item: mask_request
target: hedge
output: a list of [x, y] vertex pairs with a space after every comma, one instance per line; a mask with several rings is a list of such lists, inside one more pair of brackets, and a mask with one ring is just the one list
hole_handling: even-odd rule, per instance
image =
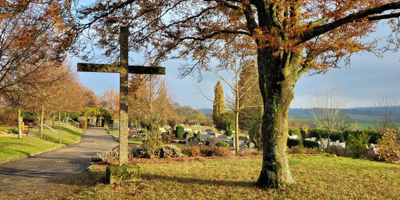
[[312, 148], [316, 147], [318, 148], [319, 146], [317, 141], [311, 141], [300, 139], [302, 140], [298, 139], [288, 139], [287, 144], [288, 147], [297, 146], [303, 146], [308, 148]]
[[179, 138], [183, 138], [183, 130], [184, 130], [182, 126], [176, 126], [176, 128], [175, 137]]
[[[340, 142], [345, 142], [350, 134], [356, 137], [362, 133], [363, 132], [365, 132], [370, 138], [369, 143], [372, 143], [377, 144], [379, 139], [380, 139], [380, 134], [378, 131], [372, 130], [355, 131], [345, 130], [343, 133], [339, 131], [335, 131], [331, 134], [330, 138], [332, 142], [333, 141], [339, 140]], [[319, 129], [310, 129], [309, 132], [309, 137], [316, 137], [318, 141], [321, 137], [323, 138], [327, 138], [327, 134], [325, 130]]]

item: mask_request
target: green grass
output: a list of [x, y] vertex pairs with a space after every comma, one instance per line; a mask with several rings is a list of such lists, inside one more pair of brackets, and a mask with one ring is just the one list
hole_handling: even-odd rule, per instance
[[143, 144], [143, 141], [141, 140], [128, 140], [129, 143], [137, 144], [141, 144], [139, 145]]
[[119, 130], [117, 129], [107, 129], [107, 131], [111, 134], [119, 135], [117, 134], [119, 134]]
[[[254, 186], [261, 168], [261, 158], [244, 158], [236, 157], [232, 159], [210, 160], [202, 162], [178, 162], [147, 164], [140, 164], [143, 181], [136, 183], [127, 183], [116, 185], [109, 185], [99, 184], [95, 186], [82, 189], [75, 193], [75, 198], [91, 199], [95, 198], [106, 199], [232, 199], [397, 199], [400, 195], [400, 165], [338, 157], [329, 157], [321, 155], [295, 155], [289, 158], [289, 163], [293, 177], [298, 183], [292, 187], [280, 190], [262, 190]], [[97, 167], [97, 179], [100, 180], [99, 176], [104, 167]]]
[[[82, 129], [77, 128], [72, 126], [60, 125], [56, 125], [52, 128], [60, 132], [64, 132], [62, 134], [62, 139], [61, 143], [64, 144], [68, 144], [75, 143], [80, 140], [82, 132]], [[59, 143], [60, 141], [60, 134], [57, 133], [49, 129], [44, 129], [43, 132], [43, 138], [46, 140], [53, 141], [51, 142]], [[40, 137], [40, 131], [35, 131], [37, 132], [33, 132], [39, 137]]]
[[56, 147], [61, 146], [60, 144], [48, 141], [42, 140], [40, 138], [34, 137], [24, 137], [21, 139], [19, 139], [15, 137], [0, 137], [0, 161], [5, 160], [16, 158], [24, 156], [42, 151]]
[[46, 128], [43, 132], [43, 136], [44, 140], [40, 139], [40, 132], [38, 131], [33, 132], [37, 137], [24, 137], [21, 139], [14, 137], [0, 137], [0, 160], [6, 160], [21, 157], [42, 151], [67, 144], [74, 143], [80, 140], [82, 132], [82, 130], [71, 126], [60, 125], [56, 125], [54, 128], [58, 131], [63, 132], [62, 137], [62, 144], [59, 144], [60, 140], [60, 135]]

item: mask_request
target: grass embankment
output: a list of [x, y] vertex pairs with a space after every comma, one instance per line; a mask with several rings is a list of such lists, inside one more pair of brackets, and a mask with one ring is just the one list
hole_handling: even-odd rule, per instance
[[119, 135], [119, 130], [117, 129], [105, 129], [111, 134]]
[[[82, 129], [77, 128], [75, 127], [63, 125], [55, 125], [53, 128], [58, 131], [63, 133], [62, 134], [62, 139], [61, 143], [64, 144], [68, 144], [75, 143], [80, 140], [82, 133]], [[59, 143], [60, 141], [60, 134], [57, 133], [49, 129], [44, 129], [43, 132], [43, 138], [46, 140], [53, 141], [51, 142]], [[40, 136], [40, 132], [38, 131], [34, 133], [37, 134], [39, 138]]]
[[82, 132], [82, 130], [74, 127], [58, 125], [54, 127], [58, 131], [63, 132], [62, 137], [62, 144], [59, 144], [60, 140], [60, 135], [46, 128], [43, 132], [43, 136], [44, 140], [40, 139], [40, 132], [35, 131], [36, 136], [32, 137], [24, 137], [21, 139], [14, 137], [0, 137], [0, 161], [5, 160], [17, 158], [26, 156], [49, 149], [67, 144], [74, 143], [80, 140]]
[[[92, 187], [76, 189], [73, 195], [77, 198], [123, 199], [286, 199], [395, 199], [400, 197], [400, 165], [377, 162], [340, 157], [329, 157], [321, 155], [295, 155], [289, 158], [289, 163], [293, 177], [298, 183], [292, 187], [281, 190], [262, 190], [254, 186], [259, 174], [262, 160], [260, 156], [247, 158], [235, 157], [224, 159], [209, 160], [205, 159], [200, 162], [167, 162], [143, 163], [138, 164], [141, 168], [143, 181], [135, 183], [127, 183], [116, 185], [108, 185], [100, 184]], [[97, 167], [98, 174], [105, 173], [104, 166]]]

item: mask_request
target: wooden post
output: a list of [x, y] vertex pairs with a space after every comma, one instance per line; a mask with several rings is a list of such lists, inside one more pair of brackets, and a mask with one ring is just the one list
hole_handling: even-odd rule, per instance
[[119, 124], [120, 144], [120, 155], [119, 166], [128, 164], [128, 70], [129, 72], [128, 63], [128, 43], [129, 31], [128, 27], [120, 27], [120, 36], [119, 40], [120, 44], [120, 68], [121, 66], [120, 75], [120, 114], [119, 118], [120, 126]]
[[22, 124], [21, 115], [21, 111], [22, 110], [18, 109], [18, 138], [20, 138], [21, 140], [22, 136], [22, 126], [21, 128]]
[[40, 124], [40, 129], [41, 139], [43, 139], [43, 125], [44, 121], [43, 123], [44, 113], [44, 109], [42, 105], [41, 109], [41, 113]]

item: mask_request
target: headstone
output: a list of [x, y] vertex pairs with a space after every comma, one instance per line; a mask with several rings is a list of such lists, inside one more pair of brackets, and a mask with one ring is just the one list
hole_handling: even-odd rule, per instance
[[195, 146], [199, 145], [200, 141], [200, 139], [196, 137], [191, 137], [187, 139], [187, 141], [186, 145], [189, 146]]
[[203, 141], [207, 141], [209, 137], [210, 139], [211, 135], [209, 134], [201, 134], [202, 139]]
[[298, 135], [290, 135], [289, 138], [292, 139], [298, 139]]
[[186, 139], [186, 146], [189, 146], [189, 139], [195, 136], [187, 136]]
[[212, 133], [212, 130], [210, 129], [206, 129], [206, 131], [208, 134]]
[[249, 142], [249, 148], [255, 148], [255, 144], [253, 142]]
[[119, 124], [113, 124], [113, 129], [119, 129]]
[[163, 128], [165, 128], [167, 130], [171, 129], [171, 126], [169, 125], [164, 125]]
[[134, 129], [129, 129], [129, 133], [128, 134], [132, 137], [137, 137], [138, 136], [138, 132], [136, 128], [132, 128]]
[[184, 128], [184, 132], [190, 131], [191, 133], [192, 131], [192, 129], [188, 128]]
[[227, 139], [227, 136], [225, 135], [220, 135], [216, 138], [223, 139]]
[[[246, 145], [247, 143], [248, 142], [245, 143], [244, 140], [240, 140], [239, 138], [239, 148], [243, 148], [245, 144]], [[236, 141], [235, 143], [236, 138], [233, 138], [233, 146], [236, 147]]]

